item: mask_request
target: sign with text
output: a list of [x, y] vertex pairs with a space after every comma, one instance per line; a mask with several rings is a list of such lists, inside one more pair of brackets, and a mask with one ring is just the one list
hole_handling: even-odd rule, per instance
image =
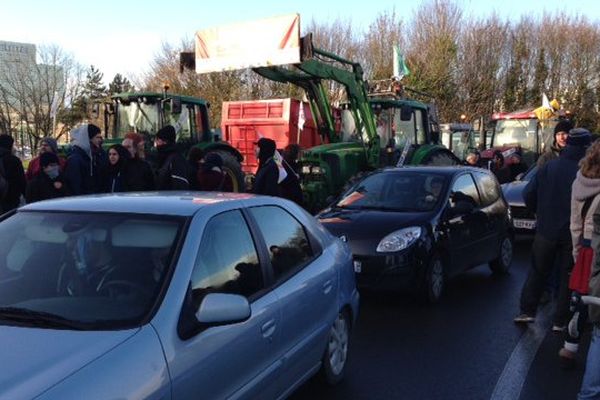
[[195, 36], [196, 68], [197, 73], [219, 72], [240, 69], [300, 63], [300, 18], [299, 13], [283, 16], [219, 27], [198, 31]]

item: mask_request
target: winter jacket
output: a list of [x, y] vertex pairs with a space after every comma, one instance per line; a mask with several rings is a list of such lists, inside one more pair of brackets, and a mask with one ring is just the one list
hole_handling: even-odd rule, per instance
[[292, 201], [301, 206], [303, 205], [303, 195], [301, 187], [299, 178], [298, 176], [291, 166], [290, 167], [285, 161], [283, 164], [286, 170], [287, 174], [286, 178], [281, 182], [279, 183], [281, 196], [282, 197]]
[[223, 172], [217, 167], [207, 170], [200, 168], [197, 174], [197, 190], [204, 191], [208, 191], [233, 192], [233, 183], [231, 177], [227, 174]]
[[188, 164], [184, 157], [179, 153], [174, 145], [163, 145], [158, 148], [158, 158], [160, 163], [160, 167], [157, 172], [156, 182], [157, 186], [157, 190], [189, 190], [190, 186], [189, 181]]
[[280, 191], [278, 183], [279, 175], [279, 170], [273, 158], [269, 158], [268, 160], [260, 165], [256, 175], [253, 189], [253, 193], [257, 194], [273, 196], [280, 196]]
[[8, 189], [6, 194], [0, 202], [2, 212], [7, 212], [20, 206], [20, 201], [22, 194], [24, 197], [26, 190], [26, 182], [24, 169], [21, 160], [13, 154], [10, 149], [0, 148], [0, 159], [3, 164], [5, 178], [8, 184]]
[[571, 188], [577, 174], [579, 161], [585, 154], [586, 148], [581, 146], [566, 146], [557, 159], [549, 161], [540, 168], [532, 180], [528, 183], [523, 192], [523, 196], [528, 209], [536, 213], [537, 224], [536, 229], [538, 234], [551, 241], [570, 239]]
[[[572, 186], [570, 225], [571, 235], [573, 243], [573, 256], [575, 261], [582, 242], [584, 240], [589, 242], [592, 238], [593, 226], [593, 211], [597, 208], [600, 203], [600, 178], [589, 178], [582, 175], [581, 171], [578, 171], [576, 178]], [[586, 201], [591, 201], [588, 206], [584, 219], [582, 220], [583, 208]]]
[[82, 125], [71, 132], [73, 146], [67, 160], [67, 164], [64, 175], [68, 188], [69, 192], [73, 195], [91, 194], [97, 192], [94, 187], [94, 182], [92, 174], [91, 152], [87, 129], [87, 125]]
[[556, 144], [553, 144], [550, 149], [550, 150], [545, 152], [541, 155], [540, 156], [537, 161], [537, 165], [538, 169], [548, 162], [559, 157], [561, 150]]
[[[44, 200], [67, 196], [69, 195], [64, 176], [61, 173], [57, 178], [53, 180], [45, 173], [41, 173], [28, 182], [26, 194], [25, 196], [27, 203], [31, 203]], [[60, 188], [55, 187], [55, 182], [60, 183]]]
[[151, 191], [155, 190], [155, 181], [154, 174], [150, 165], [147, 161], [137, 158], [132, 158], [128, 160], [128, 164], [125, 173], [125, 185], [128, 191]]

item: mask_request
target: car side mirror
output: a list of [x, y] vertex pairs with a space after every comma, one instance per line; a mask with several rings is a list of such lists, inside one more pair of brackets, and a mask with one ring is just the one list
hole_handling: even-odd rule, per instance
[[202, 324], [213, 325], [220, 325], [231, 324], [245, 321], [250, 317], [251, 311], [249, 303], [245, 297], [240, 295], [220, 293], [209, 293], [203, 299], [195, 315], [198, 322]]
[[473, 204], [472, 203], [468, 201], [460, 200], [455, 203], [451, 208], [450, 206], [450, 216], [453, 217], [460, 216], [464, 216], [469, 214], [473, 212], [475, 208]]

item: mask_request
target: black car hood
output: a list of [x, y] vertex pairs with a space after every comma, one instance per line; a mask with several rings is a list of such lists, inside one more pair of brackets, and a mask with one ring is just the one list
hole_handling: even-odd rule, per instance
[[510, 206], [525, 206], [525, 202], [523, 196], [523, 192], [528, 182], [526, 181], [516, 181], [502, 185], [502, 190], [505, 198], [507, 202]]
[[369, 210], [334, 209], [322, 213], [317, 216], [320, 222], [334, 235], [338, 237], [345, 236], [352, 251], [355, 255], [362, 255], [374, 253], [379, 242], [387, 235], [397, 230], [407, 227], [428, 225], [435, 216], [435, 212], [400, 212]]

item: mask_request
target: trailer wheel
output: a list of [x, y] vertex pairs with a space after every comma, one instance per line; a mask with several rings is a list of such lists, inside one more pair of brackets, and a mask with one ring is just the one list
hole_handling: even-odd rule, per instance
[[223, 162], [223, 171], [229, 175], [232, 181], [233, 185], [233, 192], [244, 192], [244, 174], [242, 170], [240, 162], [233, 155], [228, 152], [221, 150], [214, 150], [209, 152], [217, 154], [222, 158]]

